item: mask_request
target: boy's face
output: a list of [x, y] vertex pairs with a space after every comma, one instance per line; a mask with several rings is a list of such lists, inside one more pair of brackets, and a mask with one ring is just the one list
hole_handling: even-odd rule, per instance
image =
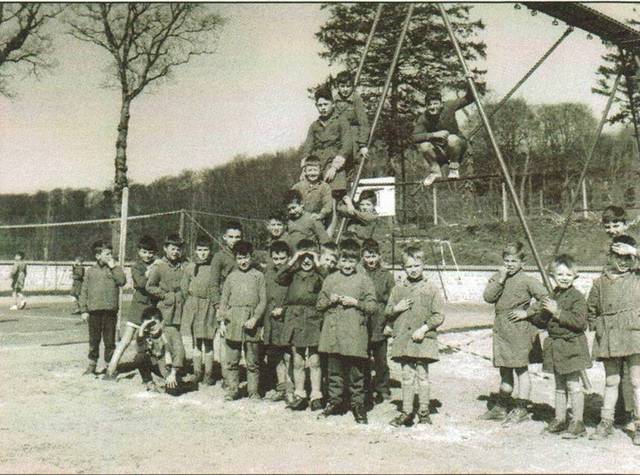
[[362, 256], [363, 264], [366, 269], [372, 270], [377, 268], [379, 264], [381, 255], [372, 251], [364, 251]]
[[14, 258], [16, 262], [17, 261], [21, 261], [22, 260], [22, 256], [18, 254], [16, 254]]
[[277, 239], [283, 235], [284, 231], [284, 223], [277, 219], [270, 219], [267, 223], [267, 229], [270, 234], [272, 238]]
[[628, 228], [628, 224], [623, 221], [610, 221], [602, 224], [608, 236], [614, 237], [625, 234]]
[[141, 260], [146, 263], [150, 263], [153, 260], [154, 256], [154, 252], [150, 250], [141, 248], [139, 249], [138, 250], [138, 255]]
[[630, 255], [621, 255], [611, 252], [610, 253], [610, 261], [613, 266], [619, 271], [617, 272], [623, 273], [627, 272], [631, 269], [633, 265], [635, 260], [634, 256]]
[[324, 119], [330, 117], [333, 112], [334, 106], [333, 101], [323, 98], [319, 98], [316, 102], [316, 107], [318, 111], [320, 117]]
[[363, 199], [358, 203], [358, 207], [362, 212], [371, 213], [375, 210], [375, 206], [371, 200], [367, 199]]
[[113, 257], [112, 250], [110, 249], [105, 248], [100, 251], [96, 254], [96, 259], [99, 263], [106, 264], [113, 259]]
[[238, 267], [241, 271], [245, 271], [249, 270], [251, 263], [251, 255], [249, 254], [237, 254], [235, 257], [236, 263]]
[[306, 179], [310, 182], [314, 183], [319, 180], [320, 174], [320, 165], [315, 163], [313, 164], [309, 164], [304, 167], [304, 171]]
[[340, 96], [340, 97], [344, 99], [349, 97], [352, 93], [353, 89], [352, 85], [348, 82], [343, 82], [345, 83], [339, 83], [337, 86], [338, 92]]
[[349, 275], [355, 272], [358, 261], [355, 257], [344, 256], [340, 256], [338, 263], [338, 267], [341, 272], [346, 275]]
[[162, 319], [159, 317], [153, 317], [153, 323], [149, 324], [149, 336], [152, 338], [157, 338], [161, 335], [163, 330], [163, 326]]
[[288, 215], [291, 219], [296, 219], [302, 215], [304, 210], [302, 203], [296, 202], [292, 202], [287, 205], [287, 209]]
[[168, 244], [163, 247], [163, 249], [168, 260], [172, 261], [173, 262], [177, 261], [181, 256], [181, 247], [174, 244]]
[[335, 252], [325, 250], [321, 255], [319, 261], [320, 265], [326, 269], [331, 270], [335, 269], [337, 264], [338, 259]]
[[311, 271], [314, 267], [314, 262], [313, 257], [310, 253], [306, 253], [301, 256], [300, 262], [300, 266], [303, 271]]
[[200, 261], [205, 261], [209, 258], [211, 251], [210, 247], [206, 246], [196, 246], [195, 252], [196, 258]]
[[272, 252], [271, 254], [271, 258], [274, 265], [274, 266], [279, 267], [283, 265], [287, 262], [289, 255], [285, 252]]
[[227, 229], [223, 235], [223, 240], [228, 248], [232, 249], [235, 244], [242, 239], [242, 231], [235, 229]]
[[426, 112], [430, 115], [438, 115], [442, 111], [443, 105], [442, 101], [438, 99], [430, 99], [427, 103], [426, 108]]
[[410, 280], [418, 280], [422, 278], [424, 269], [424, 264], [422, 260], [418, 258], [409, 256], [405, 256], [403, 259], [403, 268], [407, 275]]
[[556, 282], [558, 287], [562, 289], [568, 288], [572, 286], [574, 281], [577, 277], [577, 273], [567, 267], [567, 266], [560, 264], [555, 267], [552, 271], [552, 277]]
[[518, 272], [523, 267], [524, 263], [522, 259], [517, 256], [511, 255], [503, 256], [503, 263], [509, 275], [512, 275]]

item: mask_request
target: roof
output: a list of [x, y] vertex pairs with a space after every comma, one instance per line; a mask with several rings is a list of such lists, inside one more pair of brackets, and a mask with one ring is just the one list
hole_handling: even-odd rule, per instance
[[575, 2], [521, 2], [529, 9], [543, 13], [558, 19], [573, 27], [582, 29], [599, 37], [604, 41], [611, 43], [640, 55], [640, 31], [633, 28], [598, 11], [583, 4]]

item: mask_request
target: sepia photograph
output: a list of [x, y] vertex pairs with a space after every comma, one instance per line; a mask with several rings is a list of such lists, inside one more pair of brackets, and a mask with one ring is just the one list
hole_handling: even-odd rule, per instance
[[640, 3], [620, 2], [113, 2], [0, 2], [0, 473], [638, 473], [640, 469], [640, 99]]

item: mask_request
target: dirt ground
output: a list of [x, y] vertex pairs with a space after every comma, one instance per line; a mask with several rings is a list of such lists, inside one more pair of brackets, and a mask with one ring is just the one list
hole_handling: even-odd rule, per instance
[[[486, 409], [487, 397], [498, 387], [498, 372], [490, 365], [491, 331], [482, 327], [492, 322], [489, 306], [449, 306], [445, 330], [441, 336], [442, 360], [431, 366], [433, 425], [396, 429], [387, 424], [396, 413], [400, 393], [397, 365], [391, 364], [394, 400], [377, 406], [369, 413], [369, 426], [356, 426], [350, 414], [317, 421], [316, 413], [287, 411], [282, 403], [241, 401], [223, 403], [221, 386], [208, 387], [177, 397], [146, 392], [136, 372], [124, 373], [116, 384], [82, 376], [88, 347], [86, 326], [69, 313], [73, 306], [65, 298], [32, 299], [27, 311], [8, 312], [9, 300], [0, 298], [0, 472], [110, 472], [222, 472], [245, 473], [268, 472], [400, 472], [405, 473], [565, 472], [639, 472], [640, 448], [632, 446], [629, 436], [618, 429], [608, 441], [568, 440], [542, 434], [545, 421], [552, 417], [553, 380], [533, 364], [533, 419], [506, 430], [500, 424], [476, 420]], [[588, 395], [586, 420], [591, 432], [597, 420], [601, 398], [596, 394]], [[596, 392], [603, 390], [603, 370], [599, 364], [589, 371]], [[130, 349], [125, 356], [125, 362], [134, 355]]]

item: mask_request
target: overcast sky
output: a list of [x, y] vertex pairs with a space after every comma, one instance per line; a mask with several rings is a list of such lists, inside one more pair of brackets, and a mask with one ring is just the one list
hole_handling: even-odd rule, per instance
[[[132, 106], [128, 149], [129, 173], [131, 181], [147, 183], [161, 176], [220, 165], [238, 154], [253, 155], [301, 145], [310, 122], [317, 116], [305, 89], [325, 78], [328, 70], [326, 63], [318, 57], [320, 46], [313, 35], [327, 17], [317, 4], [221, 4], [210, 6], [228, 19], [215, 55], [196, 59], [177, 70], [174, 81], [136, 99]], [[58, 67], [40, 80], [26, 79], [13, 84], [18, 96], [11, 100], [0, 96], [0, 193], [30, 192], [61, 187], [106, 188], [112, 183], [116, 130], [119, 113], [119, 92], [100, 88], [108, 56], [102, 49], [77, 41], [66, 35], [58, 35], [55, 41]], [[483, 20], [487, 26], [481, 37], [487, 44], [487, 84], [499, 97], [507, 92], [563, 32], [565, 27], [552, 25], [552, 19], [542, 14], [532, 17], [526, 9], [515, 10], [512, 4], [479, 4], [474, 6], [472, 16]], [[578, 101], [588, 103], [595, 113], [600, 113], [607, 99], [590, 93], [604, 48], [598, 38], [588, 40], [585, 32], [577, 29], [534, 75], [518, 94], [531, 103]], [[594, 4], [595, 8], [622, 21], [634, 14], [630, 4]]]

